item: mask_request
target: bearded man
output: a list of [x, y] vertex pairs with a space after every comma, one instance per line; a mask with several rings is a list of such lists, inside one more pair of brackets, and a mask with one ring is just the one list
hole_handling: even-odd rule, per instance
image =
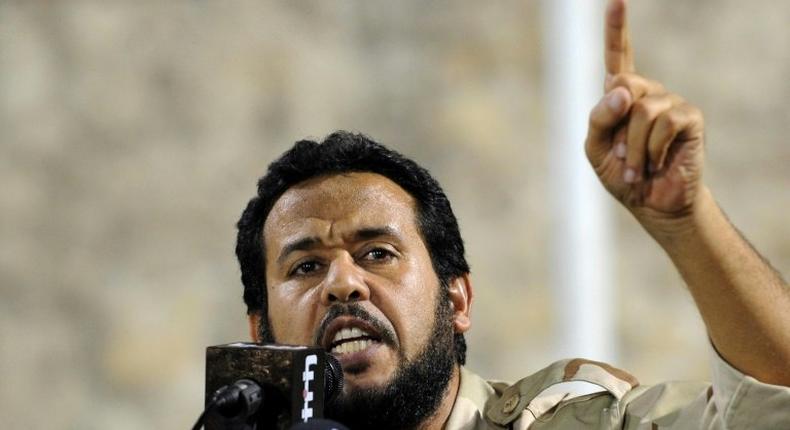
[[[626, 25], [624, 0], [612, 0], [607, 10], [605, 56], [607, 73], [605, 97], [591, 110], [586, 154], [604, 187], [627, 208], [669, 256], [687, 284], [705, 322], [713, 347], [713, 384], [671, 383], [642, 388], [631, 375], [605, 364], [580, 359], [560, 361], [513, 384], [487, 382], [464, 367], [466, 347], [463, 335], [469, 328], [473, 290], [457, 221], [441, 187], [423, 167], [361, 134], [334, 132], [322, 142], [300, 141], [271, 165], [240, 220], [237, 246], [252, 337], [254, 341], [321, 346], [339, 359], [345, 376], [344, 392], [326, 408], [330, 417], [353, 428], [434, 429], [722, 428], [790, 428], [790, 288], [728, 221], [702, 181], [703, 153], [703, 118], [698, 110], [659, 84], [635, 73]], [[563, 387], [569, 381], [587, 381], [602, 387], [600, 392], [579, 394]]]

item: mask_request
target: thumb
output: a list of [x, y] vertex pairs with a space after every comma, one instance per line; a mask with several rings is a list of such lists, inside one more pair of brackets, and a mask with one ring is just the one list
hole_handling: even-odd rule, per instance
[[618, 125], [628, 113], [633, 101], [630, 93], [625, 87], [617, 87], [607, 93], [591, 111], [589, 118], [588, 132], [585, 147], [588, 158], [594, 167], [597, 167], [602, 161], [605, 155], [611, 150], [613, 133]]

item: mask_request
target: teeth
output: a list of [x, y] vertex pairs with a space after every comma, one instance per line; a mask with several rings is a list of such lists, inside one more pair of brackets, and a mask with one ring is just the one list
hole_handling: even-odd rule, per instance
[[370, 337], [369, 333], [357, 327], [351, 328], [344, 328], [338, 331], [333, 338], [332, 343], [338, 343], [335, 347], [331, 349], [331, 352], [337, 354], [342, 354], [358, 352], [368, 348], [374, 342], [370, 339], [361, 339], [365, 337]]
[[371, 336], [366, 332], [358, 328], [354, 327], [355, 328], [344, 328], [338, 331], [333, 338], [332, 342], [337, 342], [346, 339], [356, 338], [366, 336]]
[[332, 348], [331, 352], [337, 354], [342, 354], [358, 352], [363, 350], [367, 348], [372, 345], [373, 341], [369, 339], [364, 339], [360, 340], [352, 341], [342, 343], [333, 348]]

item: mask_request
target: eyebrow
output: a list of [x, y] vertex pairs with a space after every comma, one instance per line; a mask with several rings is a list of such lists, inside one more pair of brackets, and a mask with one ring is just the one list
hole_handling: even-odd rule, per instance
[[[311, 236], [295, 240], [286, 244], [283, 248], [276, 262], [280, 264], [292, 253], [298, 251], [306, 251], [318, 247], [321, 243], [321, 239], [316, 236]], [[394, 228], [388, 226], [378, 227], [362, 228], [353, 233], [352, 241], [360, 241], [369, 240], [382, 237], [387, 237], [400, 238], [400, 236]]]

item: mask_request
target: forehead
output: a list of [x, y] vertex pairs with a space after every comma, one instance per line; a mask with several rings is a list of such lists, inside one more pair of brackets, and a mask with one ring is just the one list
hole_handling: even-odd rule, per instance
[[413, 197], [391, 180], [379, 174], [363, 172], [353, 172], [319, 177], [298, 184], [288, 189], [275, 203], [265, 221], [263, 233], [267, 249], [288, 238], [297, 235], [329, 236], [336, 235], [359, 228], [376, 227], [391, 227], [405, 234], [416, 232], [416, 203]]

